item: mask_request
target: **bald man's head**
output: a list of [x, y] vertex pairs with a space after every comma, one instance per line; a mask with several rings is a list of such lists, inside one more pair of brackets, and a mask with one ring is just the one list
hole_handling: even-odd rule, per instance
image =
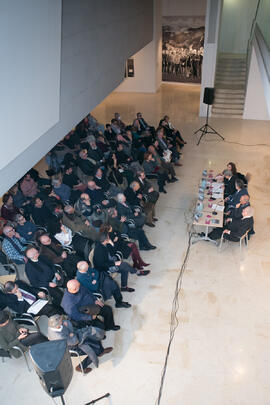
[[85, 261], [79, 261], [77, 264], [77, 270], [78, 268], [79, 272], [86, 273], [88, 269], [88, 267], [89, 267], [87, 262]]
[[77, 280], [73, 279], [74, 280], [69, 280], [67, 284], [67, 288], [68, 292], [72, 293], [70, 294], [75, 294], [79, 291], [80, 287], [80, 283]]

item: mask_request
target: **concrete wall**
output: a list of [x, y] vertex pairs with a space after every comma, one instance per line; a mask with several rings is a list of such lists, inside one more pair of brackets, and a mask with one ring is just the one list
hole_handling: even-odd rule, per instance
[[154, 15], [153, 36], [153, 40], [151, 42], [132, 57], [134, 61], [134, 77], [126, 77], [124, 80], [116, 90], [119, 92], [138, 92], [153, 93], [157, 91], [161, 83], [162, 73], [162, 38], [161, 5], [161, 0], [154, 0]]
[[[60, 120], [55, 126], [41, 136], [0, 171], [0, 195], [16, 182], [19, 178], [37, 162], [75, 125], [120, 84], [124, 76], [124, 61], [152, 41], [153, 37], [153, 0], [90, 0], [62, 0], [62, 38], [61, 61], [60, 112]], [[8, 136], [12, 135], [15, 141], [21, 135], [10, 132]], [[2, 134], [1, 145], [5, 150], [5, 140]], [[13, 13], [17, 16], [20, 10], [14, 7]], [[1, 36], [0, 42], [7, 40]], [[27, 27], [28, 22], [26, 18], [24, 23]], [[8, 147], [5, 152], [9, 154]], [[35, 36], [35, 31], [30, 33]], [[32, 122], [27, 122], [30, 127]], [[16, 120], [16, 110], [14, 116]]]
[[207, 0], [162, 0], [162, 15], [165, 16], [188, 16], [195, 15], [199, 16], [201, 15], [205, 15], [206, 11], [206, 4]]
[[1, 88], [0, 111], [1, 145], [5, 144], [0, 150], [0, 170], [13, 160], [20, 153], [28, 147], [45, 132], [47, 131], [59, 121], [60, 105], [60, 71], [61, 49], [61, 30], [62, 0], [2, 0], [0, 7], [0, 29], [1, 59], [0, 68]]
[[221, 24], [219, 42], [219, 51], [227, 53], [235, 53], [239, 54], [246, 53], [248, 40], [250, 36], [252, 21], [255, 15], [258, 0], [223, 0], [223, 6]]
[[256, 38], [253, 42], [252, 50], [246, 94], [244, 111], [243, 118], [247, 119], [270, 120], [270, 84], [269, 79], [267, 75], [261, 53]]
[[[215, 77], [216, 62], [217, 56], [218, 38], [220, 21], [222, 5], [222, 0], [207, 0], [206, 19], [205, 32], [204, 53], [202, 71], [201, 91], [200, 100], [200, 116], [206, 116], [207, 110], [207, 105], [203, 103], [204, 91], [205, 87], [214, 87]], [[210, 109], [210, 116], [211, 114], [211, 107]]]

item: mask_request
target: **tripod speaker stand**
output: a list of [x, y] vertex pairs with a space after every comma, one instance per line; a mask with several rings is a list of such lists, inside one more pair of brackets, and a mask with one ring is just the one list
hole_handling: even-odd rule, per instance
[[202, 132], [199, 139], [197, 143], [197, 145], [199, 145], [203, 137], [208, 133], [217, 135], [223, 140], [225, 139], [222, 135], [218, 133], [215, 129], [208, 124], [209, 116], [209, 105], [212, 105], [214, 100], [214, 88], [205, 88], [204, 93], [204, 97], [203, 102], [208, 105], [207, 106], [207, 110], [206, 123], [194, 133], [194, 135], [198, 133], [198, 132]]

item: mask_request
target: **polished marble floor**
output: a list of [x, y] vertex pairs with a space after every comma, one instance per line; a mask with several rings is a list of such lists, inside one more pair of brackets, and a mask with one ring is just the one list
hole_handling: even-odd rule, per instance
[[[143, 278], [132, 277], [130, 285], [136, 288], [136, 292], [125, 297], [133, 304], [132, 309], [115, 311], [115, 316], [122, 329], [115, 333], [109, 332], [106, 344], [115, 346], [112, 354], [103, 357], [99, 368], [85, 377], [76, 373], [65, 395], [66, 405], [83, 404], [107, 392], [111, 392], [111, 402], [104, 400], [99, 405], [111, 404], [116, 405], [155, 404], [169, 335], [170, 314], [176, 279], [186, 251], [192, 210], [196, 200], [198, 182], [203, 169], [222, 170], [228, 161], [235, 161], [240, 172], [252, 174], [249, 189], [252, 204], [255, 209], [255, 234], [241, 254], [238, 245], [228, 245], [220, 253], [214, 245], [204, 242], [192, 245], [180, 295], [179, 324], [171, 349], [161, 403], [165, 405], [266, 405], [270, 404], [269, 372], [270, 368], [270, 307], [269, 302], [270, 280], [270, 205], [269, 201], [270, 185], [270, 122], [220, 119], [212, 119], [211, 124], [225, 137], [226, 143], [209, 134], [198, 147], [193, 132], [203, 124], [204, 120], [198, 118], [200, 86], [163, 84], [157, 95], [113, 93], [93, 111], [94, 115], [102, 122], [109, 122], [114, 112], [120, 112], [124, 122], [131, 122], [137, 111], [142, 111], [147, 121], [153, 125], [157, 124], [162, 115], [168, 114], [176, 127], [181, 129], [184, 137], [187, 141], [183, 157], [183, 167], [177, 168], [178, 182], [167, 186], [168, 194], [160, 197], [157, 210], [159, 220], [155, 229], [147, 230], [151, 242], [159, 246], [155, 252], [144, 252], [143, 258], [152, 263], [150, 276]], [[34, 371], [27, 373], [22, 360], [9, 360], [1, 366], [0, 391], [2, 404], [48, 404], [51, 400], [40, 386]]]

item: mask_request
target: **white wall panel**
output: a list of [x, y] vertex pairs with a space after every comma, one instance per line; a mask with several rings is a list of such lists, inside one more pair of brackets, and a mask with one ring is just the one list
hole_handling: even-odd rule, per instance
[[[62, 0], [62, 30], [60, 100], [60, 121], [41, 136], [35, 131], [36, 138], [29, 144], [27, 149], [18, 151], [0, 172], [0, 196], [37, 162], [86, 115], [112, 91], [120, 84], [124, 77], [124, 61], [152, 41], [153, 37], [153, 0]], [[32, 25], [27, 19], [28, 4], [29, 0], [22, 1], [16, 0], [16, 4], [21, 2], [21, 8], [24, 8], [25, 25]], [[32, 0], [34, 4], [53, 3], [58, 3], [59, 0]], [[20, 8], [13, 7], [12, 11], [14, 15], [20, 15]], [[44, 15], [37, 18], [36, 24], [41, 24], [44, 19]], [[7, 38], [0, 35], [0, 44], [6, 43]], [[51, 84], [50, 79], [45, 71], [43, 79]], [[18, 110], [11, 105], [12, 115], [16, 116]], [[51, 97], [45, 96], [46, 104], [51, 104]], [[54, 37], [55, 42], [60, 41], [60, 34]], [[2, 3], [12, 4], [14, 0], [6, 0]], [[34, 117], [38, 120], [42, 118], [42, 114], [40, 113]], [[11, 149], [8, 145], [5, 149], [7, 155]], [[27, 50], [28, 43], [26, 41], [23, 47]], [[29, 87], [33, 87], [33, 83], [30, 79]], [[23, 94], [27, 94], [26, 88]], [[20, 136], [16, 132], [15, 136]]]
[[0, 73], [1, 82], [0, 117], [1, 138], [0, 161], [0, 170], [28, 147], [45, 132], [47, 131], [59, 121], [60, 97], [60, 72], [61, 38], [61, 0], [2, 0], [0, 4], [0, 50], [1, 54]]

